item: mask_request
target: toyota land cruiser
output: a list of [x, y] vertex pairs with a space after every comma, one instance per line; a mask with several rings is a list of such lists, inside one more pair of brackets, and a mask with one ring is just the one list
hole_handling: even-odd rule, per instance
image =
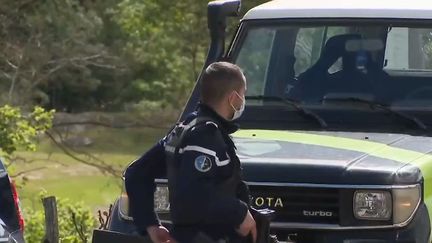
[[[430, 242], [431, 229], [432, 181], [432, 2], [423, 0], [306, 0], [298, 1], [276, 0], [251, 9], [241, 20], [238, 29], [228, 49], [224, 51], [226, 17], [237, 14], [241, 2], [233, 0], [209, 2], [209, 27], [212, 41], [206, 64], [223, 59], [237, 64], [244, 70], [248, 83], [246, 111], [239, 121], [242, 129], [234, 135], [245, 178], [253, 196], [252, 203], [255, 207], [273, 208], [277, 213], [271, 229], [283, 241], [290, 238], [291, 242], [318, 242], [322, 243], [351, 242]], [[111, 230], [133, 233], [127, 210], [127, 195], [123, 194], [116, 203], [110, 225]], [[169, 224], [169, 210], [166, 181], [161, 177], [156, 194], [156, 208], [163, 222]], [[196, 86], [184, 110], [183, 116], [193, 110], [198, 100], [198, 90]]]

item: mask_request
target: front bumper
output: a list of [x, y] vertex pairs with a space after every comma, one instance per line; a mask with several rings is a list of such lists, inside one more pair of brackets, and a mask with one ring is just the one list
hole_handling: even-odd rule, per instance
[[[399, 228], [379, 228], [359, 229], [355, 228], [347, 229], [321, 229], [313, 229], [313, 227], [308, 227], [306, 230], [305, 227], [283, 228], [279, 225], [273, 225], [272, 229], [272, 233], [277, 235], [279, 241], [284, 242], [307, 243], [430, 243], [429, 239], [431, 230], [429, 215], [426, 205], [422, 202], [419, 206], [417, 211], [411, 221], [407, 226]], [[169, 213], [159, 214], [159, 215], [163, 222], [169, 227]], [[292, 241], [287, 241], [289, 237]]]
[[286, 241], [289, 237], [293, 242], [300, 243], [430, 243], [429, 239], [431, 230], [429, 216], [426, 206], [422, 203], [419, 207], [412, 221], [406, 226], [402, 228], [395, 228], [357, 229], [324, 230], [322, 229], [305, 229], [273, 228], [273, 233], [277, 235], [280, 241]]

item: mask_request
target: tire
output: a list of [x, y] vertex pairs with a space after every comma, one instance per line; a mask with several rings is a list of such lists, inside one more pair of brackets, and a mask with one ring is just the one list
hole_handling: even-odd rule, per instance
[[123, 233], [123, 234], [138, 235], [137, 229], [131, 220], [127, 220], [122, 218], [119, 212], [119, 206], [118, 199], [117, 199], [113, 207], [110, 219], [108, 225], [108, 230]]

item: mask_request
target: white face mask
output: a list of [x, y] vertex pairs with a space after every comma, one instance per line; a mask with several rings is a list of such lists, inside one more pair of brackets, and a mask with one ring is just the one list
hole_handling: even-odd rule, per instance
[[234, 113], [232, 119], [232, 120], [236, 120], [236, 119], [240, 118], [243, 113], [245, 109], [245, 103], [246, 103], [245, 99], [238, 94], [237, 91], [235, 91], [237, 96], [241, 99], [242, 99], [242, 104], [238, 111], [232, 104], [230, 104], [233, 109], [234, 109]]

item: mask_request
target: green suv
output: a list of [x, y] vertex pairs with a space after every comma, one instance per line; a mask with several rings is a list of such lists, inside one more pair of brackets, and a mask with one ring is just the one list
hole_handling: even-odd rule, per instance
[[[226, 18], [239, 12], [239, 0], [212, 1], [209, 5], [209, 26], [212, 41], [206, 65], [214, 61], [225, 60], [238, 64], [244, 71], [248, 82], [245, 113], [239, 121], [242, 129], [234, 135], [238, 153], [243, 165], [243, 173], [252, 193], [252, 204], [259, 208], [273, 208], [277, 214], [272, 224], [272, 231], [281, 241], [330, 243], [371, 242], [430, 242], [431, 229], [432, 183], [432, 2], [420, 0], [405, 1], [399, 0], [345, 0], [309, 0], [297, 1], [275, 0], [252, 9], [241, 20], [237, 31], [228, 49], [224, 51]], [[112, 230], [133, 233], [133, 228], [127, 210], [127, 195], [123, 194], [116, 203], [110, 226]], [[156, 208], [163, 222], [169, 225], [169, 205], [167, 201], [166, 179], [160, 178], [157, 191]], [[183, 117], [195, 108], [199, 95], [196, 86], [184, 110]]]

